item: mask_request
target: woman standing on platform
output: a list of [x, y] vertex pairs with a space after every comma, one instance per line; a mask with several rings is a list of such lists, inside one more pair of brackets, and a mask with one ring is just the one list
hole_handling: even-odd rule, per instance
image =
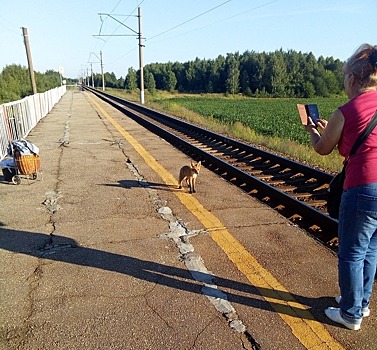
[[[348, 161], [339, 214], [338, 236], [339, 240], [338, 261], [338, 274], [340, 293], [335, 299], [339, 304], [339, 308], [330, 307], [325, 310], [326, 315], [333, 321], [339, 323], [352, 330], [358, 330], [364, 317], [370, 314], [369, 304], [376, 272], [377, 256], [377, 126], [355, 153]], [[322, 119], [315, 126], [311, 121], [305, 128], [310, 133], [312, 145], [315, 151], [322, 155], [328, 155], [337, 145], [339, 152], [346, 160], [359, 134], [361, 134], [377, 110], [377, 45], [363, 44], [347, 61], [344, 67], [344, 87], [349, 100], [332, 114], [328, 122]]]

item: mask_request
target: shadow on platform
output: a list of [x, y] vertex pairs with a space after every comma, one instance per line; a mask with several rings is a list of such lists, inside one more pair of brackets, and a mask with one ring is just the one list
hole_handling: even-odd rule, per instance
[[[86, 247], [79, 246], [76, 241], [68, 237], [21, 231], [9, 230], [0, 221], [0, 249], [44, 259], [78, 265], [97, 268], [102, 270], [115, 272], [128, 275], [138, 279], [193, 293], [203, 294], [202, 284], [193, 278], [188, 270], [145, 260]], [[276, 297], [276, 290], [252, 287], [252, 285], [195, 271], [196, 275], [203, 274], [201, 280], [213, 280], [217, 287], [226, 294], [229, 302], [276, 312], [296, 317], [302, 314], [302, 309], [283, 305], [278, 299], [276, 303], [254, 298], [253, 295], [260, 295], [270, 298]], [[307, 317], [307, 319], [317, 320], [323, 323], [328, 323], [323, 311], [325, 307], [335, 304], [334, 297], [309, 298], [299, 295], [291, 294], [284, 291], [277, 291], [283, 301], [294, 299], [305, 306], [313, 317]]]

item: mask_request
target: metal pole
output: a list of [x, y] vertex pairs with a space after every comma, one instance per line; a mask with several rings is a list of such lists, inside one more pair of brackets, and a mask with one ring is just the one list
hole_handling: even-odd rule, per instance
[[104, 77], [103, 66], [102, 51], [100, 51], [100, 59], [101, 67], [102, 83], [102, 91], [105, 91], [105, 84]]
[[36, 84], [34, 75], [34, 71], [33, 67], [31, 54], [29, 44], [28, 36], [28, 32], [26, 27], [22, 27], [23, 34], [26, 51], [29, 69], [29, 71], [31, 82], [33, 94], [36, 94], [37, 92]]
[[94, 88], [94, 76], [93, 72], [92, 63], [91, 64], [91, 72], [92, 84], [92, 88]]
[[138, 11], [139, 33], [139, 57], [140, 77], [140, 103], [143, 104], [144, 104], [144, 86], [143, 67], [143, 54], [142, 47], [143, 49], [142, 40], [142, 34], [141, 15], [141, 9], [139, 6]]

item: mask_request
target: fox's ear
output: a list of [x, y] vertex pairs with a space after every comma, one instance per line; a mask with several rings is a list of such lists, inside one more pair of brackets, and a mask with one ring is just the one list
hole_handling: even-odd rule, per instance
[[196, 164], [200, 166], [201, 165], [201, 161], [200, 161]]

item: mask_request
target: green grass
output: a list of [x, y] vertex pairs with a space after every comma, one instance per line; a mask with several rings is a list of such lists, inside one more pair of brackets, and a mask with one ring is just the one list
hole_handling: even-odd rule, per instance
[[300, 99], [254, 99], [250, 98], [240, 99], [236, 99], [217, 97], [176, 97], [163, 101], [166, 109], [174, 109], [176, 105], [183, 107], [207, 118], [212, 118], [224, 124], [231, 124], [238, 122], [251, 129], [257, 134], [269, 137], [279, 137], [305, 145], [310, 145], [310, 140], [307, 133], [302, 126], [299, 119], [296, 106], [297, 103], [317, 103], [322, 114], [326, 120], [336, 108], [343, 103], [339, 98], [306, 100]]
[[[296, 106], [297, 103], [317, 103], [322, 118], [327, 119], [335, 109], [346, 101], [345, 97], [306, 99], [247, 98], [239, 96], [226, 97], [222, 95], [190, 95], [172, 94], [164, 92], [153, 96], [146, 94], [145, 99], [145, 105], [192, 122], [219, 133], [225, 134], [243, 141], [248, 142], [321, 169], [335, 173], [341, 169], [343, 159], [335, 149], [329, 156], [320, 156], [311, 148], [309, 135], [301, 125]], [[139, 102], [139, 94], [130, 94], [120, 90], [113, 90], [109, 92], [127, 99]]]

